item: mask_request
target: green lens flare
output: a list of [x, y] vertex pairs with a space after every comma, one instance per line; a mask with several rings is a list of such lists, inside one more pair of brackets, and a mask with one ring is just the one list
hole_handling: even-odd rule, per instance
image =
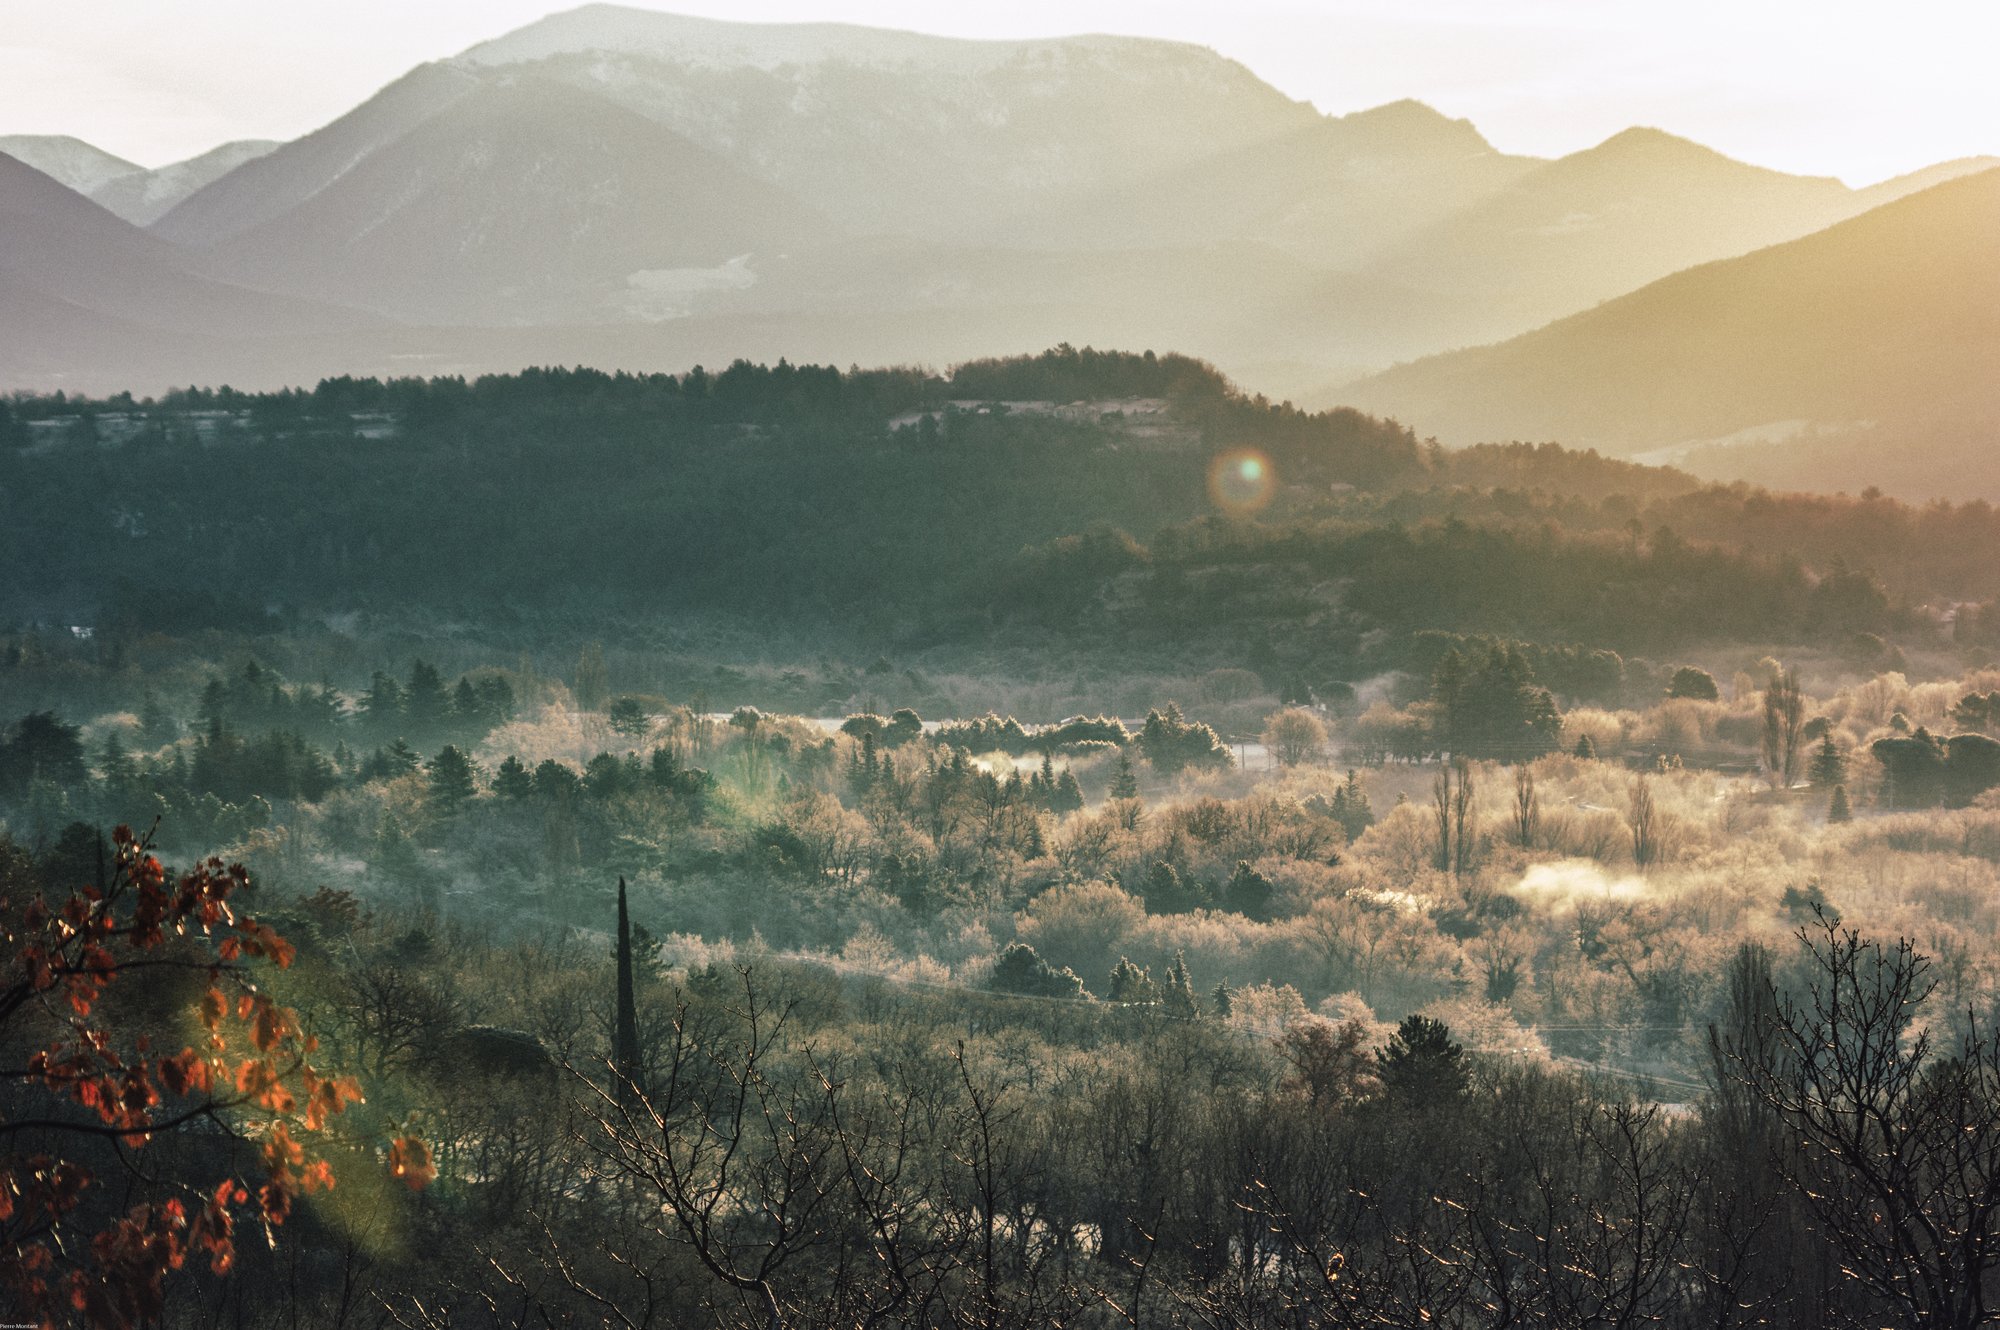
[[1212, 461], [1208, 475], [1208, 487], [1211, 499], [1222, 512], [1230, 516], [1248, 516], [1265, 508], [1274, 496], [1276, 488], [1276, 472], [1268, 457], [1255, 449], [1238, 448], [1224, 452]]

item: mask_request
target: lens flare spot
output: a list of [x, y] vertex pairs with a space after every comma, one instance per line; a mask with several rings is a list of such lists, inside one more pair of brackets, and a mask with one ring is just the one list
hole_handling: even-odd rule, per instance
[[1211, 500], [1226, 514], [1232, 516], [1249, 516], [1269, 505], [1276, 488], [1275, 470], [1268, 457], [1254, 449], [1240, 448], [1228, 451], [1216, 457], [1209, 468], [1208, 485]]

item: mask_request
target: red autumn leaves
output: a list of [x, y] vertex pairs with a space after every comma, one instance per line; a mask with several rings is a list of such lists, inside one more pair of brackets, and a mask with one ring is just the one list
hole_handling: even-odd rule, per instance
[[[354, 1078], [323, 1074], [308, 1061], [318, 1046], [291, 1011], [257, 990], [242, 973], [242, 962], [256, 958], [289, 967], [296, 952], [273, 928], [234, 913], [229, 898], [248, 884], [244, 868], [211, 858], [172, 882], [145, 843], [120, 826], [113, 872], [104, 888], [85, 887], [53, 910], [39, 897], [14, 910], [0, 900], [0, 942], [13, 957], [0, 965], [0, 1025], [41, 1020], [52, 1034], [30, 1054], [24, 1079], [84, 1110], [37, 1123], [48, 1135], [111, 1136], [131, 1150], [195, 1117], [227, 1122], [239, 1140], [255, 1144], [265, 1177], [256, 1187], [238, 1180], [133, 1207], [88, 1236], [89, 1262], [77, 1263], [76, 1215], [93, 1178], [87, 1167], [46, 1154], [0, 1159], [0, 1287], [40, 1320], [66, 1312], [93, 1326], [128, 1327], [157, 1315], [165, 1278], [195, 1255], [219, 1275], [232, 1268], [235, 1213], [248, 1205], [268, 1229], [284, 1222], [298, 1196], [334, 1186], [327, 1162], [309, 1159], [293, 1131], [318, 1132], [363, 1096]], [[208, 983], [195, 1008], [205, 1039], [177, 1051], [155, 1056], [145, 1035], [122, 1041], [99, 1013], [104, 994], [129, 966], [205, 971]], [[390, 1143], [387, 1162], [392, 1175], [417, 1190], [436, 1176], [427, 1146], [407, 1136]], [[72, 1253], [59, 1272], [56, 1251]], [[209, 948], [167, 944], [182, 938]]]

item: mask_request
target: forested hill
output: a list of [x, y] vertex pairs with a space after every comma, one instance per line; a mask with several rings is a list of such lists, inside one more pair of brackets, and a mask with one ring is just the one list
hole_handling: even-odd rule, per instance
[[0, 556], [9, 568], [6, 615], [87, 622], [107, 595], [143, 614], [151, 588], [237, 597], [252, 607], [390, 611], [419, 607], [647, 613], [715, 609], [877, 623], [908, 618], [1033, 544], [1075, 531], [1115, 527], [1142, 533], [1208, 509], [1207, 468], [1220, 440], [1258, 446], [1291, 492], [1325, 492], [1335, 484], [1380, 486], [1423, 471], [1422, 451], [1409, 429], [1347, 411], [1311, 415], [1241, 395], [1210, 367], [1188, 358], [1058, 348], [1037, 356], [966, 364], [949, 373], [736, 364], [721, 372], [647, 377], [549, 369], [475, 380], [327, 380], [311, 391], [260, 395], [191, 389], [154, 402], [15, 399], [0, 422]]
[[275, 611], [475, 622], [501, 633], [697, 615], [911, 643], [1015, 641], [1025, 631], [1075, 643], [1307, 666], [1306, 659], [1391, 662], [1416, 632], [1476, 632], [1662, 654], [1695, 642], [1866, 642], [1935, 635], [1950, 604], [2000, 599], [2000, 518], [1987, 506], [1912, 508], [1889, 499], [1778, 495], [1542, 444], [1439, 451], [1402, 425], [1346, 411], [1311, 414], [1242, 394], [1210, 366], [1185, 357], [1062, 348], [1035, 356], [972, 362], [947, 372], [745, 364], [669, 377], [545, 369], [475, 380], [326, 380], [313, 390], [260, 395], [192, 388], [157, 401], [14, 398], [0, 422], [0, 556], [11, 570], [0, 618], [148, 631], [254, 628]]

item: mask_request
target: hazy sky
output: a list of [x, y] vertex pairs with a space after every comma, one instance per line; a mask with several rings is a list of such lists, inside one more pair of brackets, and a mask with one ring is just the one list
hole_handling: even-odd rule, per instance
[[[1759, 164], [1868, 182], [1944, 158], [2000, 150], [2000, 83], [1991, 61], [2000, 44], [1999, 0], [1257, 0], [685, 0], [646, 7], [749, 20], [838, 20], [968, 36], [1039, 36], [1091, 30], [1200, 41], [1236, 58], [1285, 91], [1336, 114], [1410, 96], [1472, 120], [1502, 149], [1553, 155], [1587, 146], [1630, 124], [1655, 124]], [[239, 137], [290, 138], [330, 120], [414, 64], [453, 53], [566, 5], [561, 0], [0, 0], [0, 133], [70, 133], [151, 166]]]

